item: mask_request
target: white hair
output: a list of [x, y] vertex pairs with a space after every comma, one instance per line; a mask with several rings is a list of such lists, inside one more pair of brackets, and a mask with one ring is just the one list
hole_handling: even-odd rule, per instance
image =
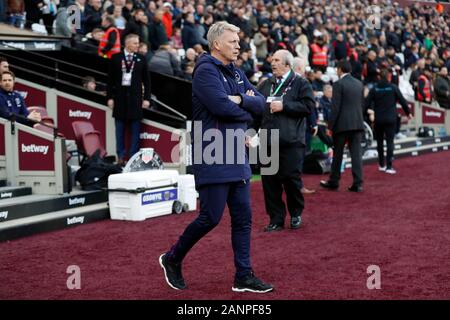
[[292, 69], [297, 72], [297, 71], [302, 75], [304, 75], [306, 70], [307, 63], [307, 59], [306, 59], [302, 57], [294, 57], [293, 60]]
[[226, 30], [236, 33], [237, 33], [241, 30], [237, 26], [228, 23], [224, 21], [220, 21], [212, 25], [209, 30], [207, 36], [208, 44], [210, 51], [212, 50], [214, 43], [224, 32]]
[[283, 49], [275, 51], [281, 53], [282, 60], [283, 58], [283, 63], [291, 68], [293, 68], [294, 61], [294, 57], [293, 57], [292, 53], [287, 50]]

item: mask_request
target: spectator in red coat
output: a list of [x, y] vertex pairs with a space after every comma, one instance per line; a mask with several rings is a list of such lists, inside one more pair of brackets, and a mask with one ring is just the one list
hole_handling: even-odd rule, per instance
[[163, 12], [162, 23], [164, 25], [167, 37], [169, 40], [172, 36], [173, 32], [173, 28], [172, 13], [173, 7], [169, 2], [165, 2], [163, 6], [164, 14]]

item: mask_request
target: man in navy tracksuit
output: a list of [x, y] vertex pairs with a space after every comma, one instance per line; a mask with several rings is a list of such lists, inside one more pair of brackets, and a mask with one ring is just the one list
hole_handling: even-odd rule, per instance
[[[250, 260], [251, 211], [250, 196], [250, 183], [251, 171], [245, 151], [245, 138], [244, 133], [247, 129], [247, 123], [253, 120], [253, 115], [262, 115], [265, 99], [251, 85], [243, 73], [233, 65], [239, 54], [239, 28], [225, 22], [218, 22], [208, 30], [208, 39], [211, 55], [205, 54], [199, 58], [193, 74], [192, 90], [194, 127], [193, 132], [193, 167], [200, 199], [200, 214], [185, 230], [173, 247], [167, 252], [161, 255], [159, 261], [164, 271], [166, 280], [170, 287], [180, 290], [186, 287], [181, 270], [181, 263], [191, 248], [220, 222], [225, 206], [228, 205], [231, 217], [232, 231], [232, 244], [236, 271], [234, 284], [231, 290], [239, 292], [246, 291], [263, 293], [273, 290], [272, 286], [263, 282], [254, 275]], [[220, 140], [216, 135], [220, 135], [223, 140], [223, 146], [210, 153], [213, 144]], [[210, 134], [217, 137], [211, 140], [206, 136]], [[232, 151], [234, 156], [230, 159]]]
[[36, 121], [40, 121], [41, 119], [40, 114], [35, 111], [29, 113], [27, 107], [23, 98], [20, 93], [14, 90], [15, 78], [14, 74], [10, 71], [6, 71], [1, 74], [0, 104], [0, 117], [8, 119], [11, 119], [13, 114], [21, 116], [16, 118], [17, 122], [32, 126], [35, 122], [27, 120], [26, 118]]

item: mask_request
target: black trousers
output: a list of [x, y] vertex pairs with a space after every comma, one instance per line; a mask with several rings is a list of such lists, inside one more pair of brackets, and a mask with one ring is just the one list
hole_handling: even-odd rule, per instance
[[304, 208], [304, 198], [301, 189], [303, 185], [301, 178], [301, 169], [305, 153], [305, 147], [291, 147], [289, 148], [280, 148], [279, 155], [279, 170], [277, 174], [273, 175], [261, 175], [262, 181], [266, 211], [270, 218], [270, 224], [284, 225], [286, 214], [286, 206], [282, 198], [283, 190], [286, 195], [287, 208], [291, 217], [296, 217], [301, 216]]
[[347, 141], [348, 143], [352, 163], [352, 167], [353, 185], [357, 186], [361, 186], [363, 183], [362, 156], [361, 142], [363, 133], [363, 131], [344, 131], [346, 132], [334, 133], [333, 136], [334, 150], [330, 176], [329, 183], [338, 187], [341, 173], [341, 168], [345, 144]]
[[378, 158], [380, 167], [384, 167], [385, 163], [384, 149], [383, 145], [384, 139], [386, 140], [387, 148], [386, 161], [386, 165], [388, 169], [392, 168], [393, 155], [394, 149], [394, 138], [396, 131], [396, 123], [375, 123], [375, 137], [377, 142], [377, 146]]

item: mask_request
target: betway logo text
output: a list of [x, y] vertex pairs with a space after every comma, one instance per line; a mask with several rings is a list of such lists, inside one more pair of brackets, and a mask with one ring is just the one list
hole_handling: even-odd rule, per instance
[[69, 198], [69, 206], [76, 205], [76, 204], [80, 204], [84, 205], [85, 201], [85, 197], [81, 197], [79, 198]]
[[0, 218], [2, 218], [6, 220], [8, 216], [8, 211], [3, 211], [1, 212], [0, 213]]
[[152, 134], [145, 132], [144, 132], [140, 134], [140, 139], [145, 140], [154, 140], [156, 142], [159, 140], [160, 136], [160, 134]]
[[55, 50], [56, 47], [54, 43], [43, 43], [35, 42], [34, 45], [36, 49], [44, 49]]
[[22, 152], [33, 153], [43, 153], [45, 156], [48, 152], [49, 146], [37, 145], [33, 144], [29, 145], [22, 144], [21, 146]]
[[78, 223], [83, 224], [84, 220], [84, 216], [79, 217], [67, 218], [67, 225], [70, 225]]
[[92, 114], [92, 112], [77, 110], [71, 110], [70, 108], [69, 113], [69, 117], [79, 118], [83, 118], [90, 119]]
[[12, 196], [12, 192], [4, 192], [0, 194], [0, 197], [1, 199], [6, 198], [11, 198]]
[[435, 117], [439, 118], [443, 115], [442, 114], [441, 112], [427, 111], [426, 110], [425, 115], [431, 117]]

